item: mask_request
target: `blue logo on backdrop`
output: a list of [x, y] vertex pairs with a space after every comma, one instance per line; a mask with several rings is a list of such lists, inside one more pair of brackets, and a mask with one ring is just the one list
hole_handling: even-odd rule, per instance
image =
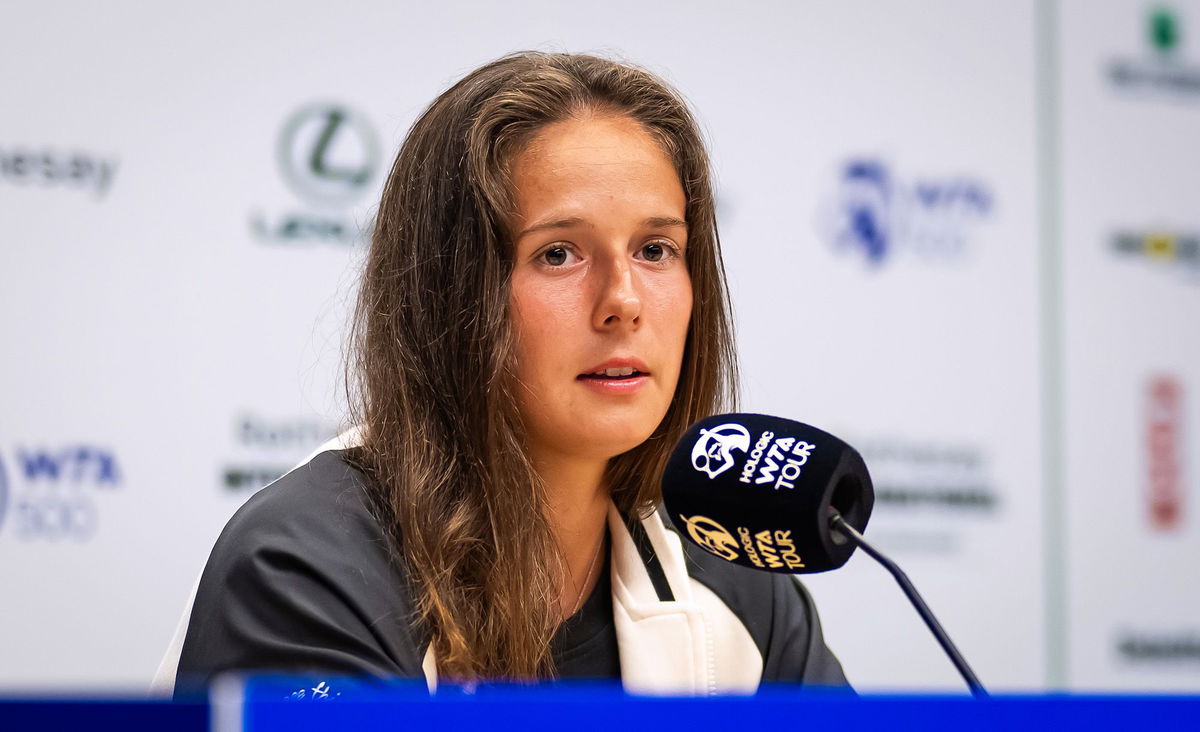
[[11, 481], [4, 462], [0, 460], [0, 530], [9, 524], [19, 540], [87, 540], [95, 534], [98, 522], [97, 500], [122, 484], [120, 470], [114, 451], [90, 444], [69, 444], [56, 449], [30, 448], [19, 447], [12, 451]]
[[889, 226], [891, 194], [891, 187], [888, 172], [881, 164], [871, 161], [848, 163], [844, 168], [841, 187], [841, 205], [846, 217], [844, 228], [837, 233], [837, 244], [841, 247], [857, 247], [863, 251], [868, 260], [875, 262], [882, 261], [888, 252], [890, 235]]
[[920, 259], [945, 261], [960, 257], [969, 248], [973, 227], [992, 213], [995, 204], [989, 187], [975, 179], [960, 176], [941, 179], [924, 178], [909, 182], [895, 177], [887, 165], [879, 159], [850, 159], [841, 168], [836, 192], [823, 208], [820, 217], [821, 235], [839, 252], [860, 254], [869, 265], [878, 266], [895, 256], [910, 254]]

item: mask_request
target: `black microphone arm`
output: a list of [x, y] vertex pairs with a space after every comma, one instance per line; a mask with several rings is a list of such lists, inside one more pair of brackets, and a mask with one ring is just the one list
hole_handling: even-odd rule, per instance
[[974, 673], [935, 617], [914, 586], [898, 565], [866, 541], [860, 533], [847, 523], [836, 509], [830, 507], [830, 526], [836, 536], [853, 543], [881, 564], [893, 576], [967, 684], [972, 694], [978, 698], [987, 698], [987, 693]]

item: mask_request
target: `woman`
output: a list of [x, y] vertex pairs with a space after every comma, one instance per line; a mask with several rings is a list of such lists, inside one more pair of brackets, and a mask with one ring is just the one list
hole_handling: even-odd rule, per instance
[[707, 156], [693, 119], [676, 93], [644, 71], [586, 55], [524, 53], [506, 57], [474, 71], [438, 98], [411, 128], [386, 184], [362, 284], [355, 326], [356, 434], [319, 454], [252, 498], [225, 527], [200, 581], [177, 664], [179, 688], [227, 669], [261, 669], [421, 678], [425, 681], [570, 677], [620, 678], [629, 690], [695, 694], [753, 690], [763, 679], [845, 685], [841, 669], [824, 645], [810, 598], [787, 577], [754, 573], [683, 547], [653, 511], [659, 499], [658, 479], [668, 451], [690, 423], [732, 404], [735, 360]]

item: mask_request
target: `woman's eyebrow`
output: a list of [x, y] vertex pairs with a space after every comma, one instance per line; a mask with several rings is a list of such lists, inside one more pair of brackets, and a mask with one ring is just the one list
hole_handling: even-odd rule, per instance
[[582, 217], [576, 216], [540, 222], [527, 227], [518, 234], [517, 239], [522, 238], [528, 234], [539, 231], [551, 229], [564, 229], [587, 223]]
[[650, 228], [661, 228], [680, 227], [687, 229], [687, 224], [684, 220], [674, 217], [652, 217], [647, 219], [643, 222], [643, 226]]
[[[583, 218], [578, 216], [549, 220], [534, 224], [520, 231], [516, 238], [519, 239], [531, 233], [553, 229], [566, 229], [581, 225], [595, 227]], [[687, 229], [687, 222], [671, 215], [662, 217], [652, 217], [645, 219], [642, 223], [643, 228], [663, 228], [680, 227]]]

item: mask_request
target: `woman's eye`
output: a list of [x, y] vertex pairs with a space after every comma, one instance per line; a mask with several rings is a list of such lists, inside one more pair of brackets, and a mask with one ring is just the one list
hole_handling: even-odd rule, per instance
[[641, 255], [644, 260], [651, 262], [661, 262], [671, 258], [675, 253], [675, 249], [665, 242], [651, 242], [644, 245], [641, 250]]
[[557, 246], [547, 249], [542, 255], [543, 260], [548, 264], [556, 267], [564, 265], [568, 261], [569, 253], [565, 247]]

